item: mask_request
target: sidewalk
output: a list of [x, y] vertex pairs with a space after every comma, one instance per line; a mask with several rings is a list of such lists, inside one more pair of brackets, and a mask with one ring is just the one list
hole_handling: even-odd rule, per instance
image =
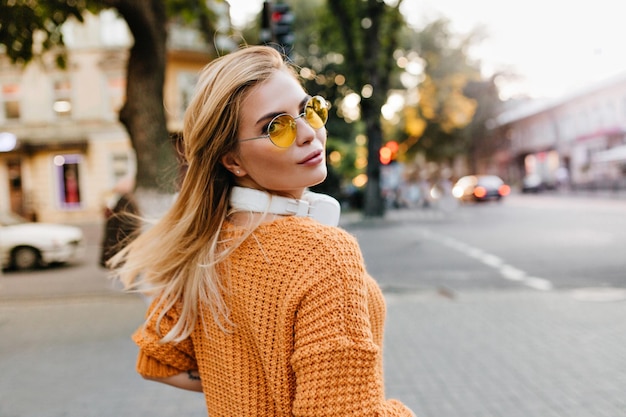
[[[388, 309], [384, 357], [387, 397], [400, 399], [422, 417], [626, 417], [626, 399], [623, 390], [626, 385], [626, 322], [626, 303], [603, 303], [581, 302], [563, 292], [540, 292], [519, 290], [507, 292], [463, 292], [452, 299], [430, 292], [385, 294]], [[45, 303], [34, 301], [21, 305], [0, 303], [3, 335], [0, 342], [0, 415], [9, 417], [118, 417], [122, 416], [183, 417], [206, 416], [202, 396], [141, 379], [133, 370], [137, 349], [128, 336], [142, 321], [145, 305], [136, 296], [49, 301]]]
[[388, 295], [388, 319], [385, 356], [388, 395], [400, 398], [412, 407], [418, 416], [431, 417], [491, 416], [496, 417], [600, 417], [626, 417], [626, 398], [623, 393], [626, 382], [626, 321], [614, 319], [626, 315], [626, 303], [597, 303], [577, 301], [566, 292], [489, 292], [461, 293], [453, 301], [435, 294]]

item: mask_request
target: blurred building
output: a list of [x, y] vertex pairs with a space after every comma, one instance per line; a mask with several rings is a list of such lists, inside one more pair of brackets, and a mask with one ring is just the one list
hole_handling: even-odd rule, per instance
[[[118, 113], [125, 100], [127, 57], [132, 38], [126, 24], [113, 11], [105, 11], [97, 16], [87, 15], [84, 24], [69, 22], [64, 26], [64, 37], [68, 50], [68, 66], [66, 70], [59, 69], [48, 56], [32, 62], [25, 67], [12, 65], [6, 56], [0, 55], [0, 210], [15, 212], [33, 220], [65, 223], [101, 220], [106, 196], [119, 180], [135, 171], [135, 157], [127, 132], [118, 119]], [[173, 134], [181, 130], [183, 114], [195, 84], [197, 72], [214, 56], [214, 47], [208, 47], [198, 32], [173, 21], [169, 29], [168, 50], [164, 95], [168, 128]], [[216, 12], [223, 17], [218, 24], [230, 26], [228, 5], [224, 1]], [[230, 49], [227, 38], [217, 37], [215, 43], [221, 49]]]
[[532, 101], [501, 114], [494, 122], [496, 135], [508, 142], [515, 181], [522, 185], [524, 178], [535, 178], [541, 181], [541, 187], [570, 186], [576, 188], [626, 188], [626, 72], [614, 77], [583, 88], [568, 95], [549, 101]]

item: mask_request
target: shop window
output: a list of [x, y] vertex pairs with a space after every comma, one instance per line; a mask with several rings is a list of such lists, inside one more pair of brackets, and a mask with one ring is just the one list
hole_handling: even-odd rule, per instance
[[10, 210], [21, 215], [25, 215], [24, 208], [22, 184], [22, 173], [20, 160], [9, 160], [7, 163], [9, 185], [8, 189], [9, 193]]
[[80, 168], [81, 160], [81, 155], [56, 155], [53, 160], [55, 168], [56, 180], [57, 184], [59, 205], [63, 208], [69, 209], [76, 208], [80, 208], [81, 204]]
[[63, 80], [61, 81], [56, 81], [54, 84], [54, 96], [53, 109], [56, 115], [61, 118], [66, 118], [71, 116], [72, 105], [71, 96], [71, 83], [67, 80]]
[[20, 89], [19, 85], [15, 84], [6, 84], [2, 86], [2, 98], [4, 114], [5, 119], [10, 120], [15, 120], [20, 118], [20, 102], [19, 98], [20, 94]]

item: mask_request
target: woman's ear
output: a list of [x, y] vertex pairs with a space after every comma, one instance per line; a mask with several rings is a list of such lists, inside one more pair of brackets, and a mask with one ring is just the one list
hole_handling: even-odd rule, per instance
[[223, 166], [237, 177], [242, 177], [246, 175], [246, 171], [242, 168], [240, 160], [232, 151], [228, 153], [222, 157], [221, 162]]

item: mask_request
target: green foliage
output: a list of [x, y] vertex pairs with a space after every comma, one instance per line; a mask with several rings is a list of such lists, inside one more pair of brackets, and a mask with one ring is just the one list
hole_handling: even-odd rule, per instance
[[[0, 45], [4, 45], [4, 51], [12, 62], [25, 64], [32, 60], [36, 54], [64, 45], [61, 27], [66, 20], [73, 18], [83, 22], [82, 13], [86, 10], [98, 10], [98, 2], [87, 0], [0, 0]], [[63, 51], [59, 50], [56, 60], [62, 67], [65, 63], [65, 57]]]
[[409, 145], [407, 149], [409, 156], [419, 152], [424, 154], [431, 161], [440, 161], [449, 160], [456, 156], [468, 154], [471, 144], [467, 134], [470, 130], [477, 132], [474, 120], [477, 112], [484, 112], [486, 104], [467, 94], [467, 85], [481, 81], [480, 64], [469, 59], [468, 49], [483, 39], [481, 28], [462, 36], [454, 34], [449, 30], [450, 22], [446, 19], [440, 19], [430, 23], [418, 33], [405, 37], [404, 43], [419, 55], [422, 61], [424, 72], [416, 93], [416, 100], [418, 104], [405, 110], [403, 116], [403, 124]]
[[[167, 13], [171, 19], [180, 20], [187, 26], [193, 25], [197, 25], [204, 37], [207, 43], [213, 44], [213, 36], [217, 31], [216, 24], [218, 17], [215, 11], [209, 7], [207, 1], [197, 0], [165, 0]], [[223, 3], [225, 0], [212, 0], [213, 3]]]
[[[379, 0], [328, 0], [326, 4], [325, 14], [321, 20], [320, 40], [322, 44], [332, 46], [332, 50], [340, 54], [345, 58], [342, 66], [346, 74], [347, 84], [355, 91], [360, 92], [363, 86], [370, 84], [379, 84], [380, 91], [374, 90], [374, 100], [386, 99], [388, 83], [396, 69], [393, 54], [398, 45], [397, 38], [399, 33], [406, 25], [399, 9], [402, 0], [392, 7]], [[372, 79], [373, 74], [377, 79]]]
[[[95, 13], [106, 8], [113, 8], [119, 3], [112, 0], [0, 0], [0, 45], [4, 46], [3, 50], [13, 63], [26, 64], [43, 52], [54, 51], [56, 55], [54, 59], [61, 68], [65, 68], [66, 56], [61, 26], [69, 19], [75, 19], [82, 23], [84, 14], [87, 11]], [[172, 18], [179, 19], [186, 24], [197, 24], [209, 44], [213, 44], [213, 36], [216, 31], [215, 24], [217, 17], [214, 11], [202, 0], [164, 0], [168, 14]], [[218, 3], [226, 0], [212, 0]]]

